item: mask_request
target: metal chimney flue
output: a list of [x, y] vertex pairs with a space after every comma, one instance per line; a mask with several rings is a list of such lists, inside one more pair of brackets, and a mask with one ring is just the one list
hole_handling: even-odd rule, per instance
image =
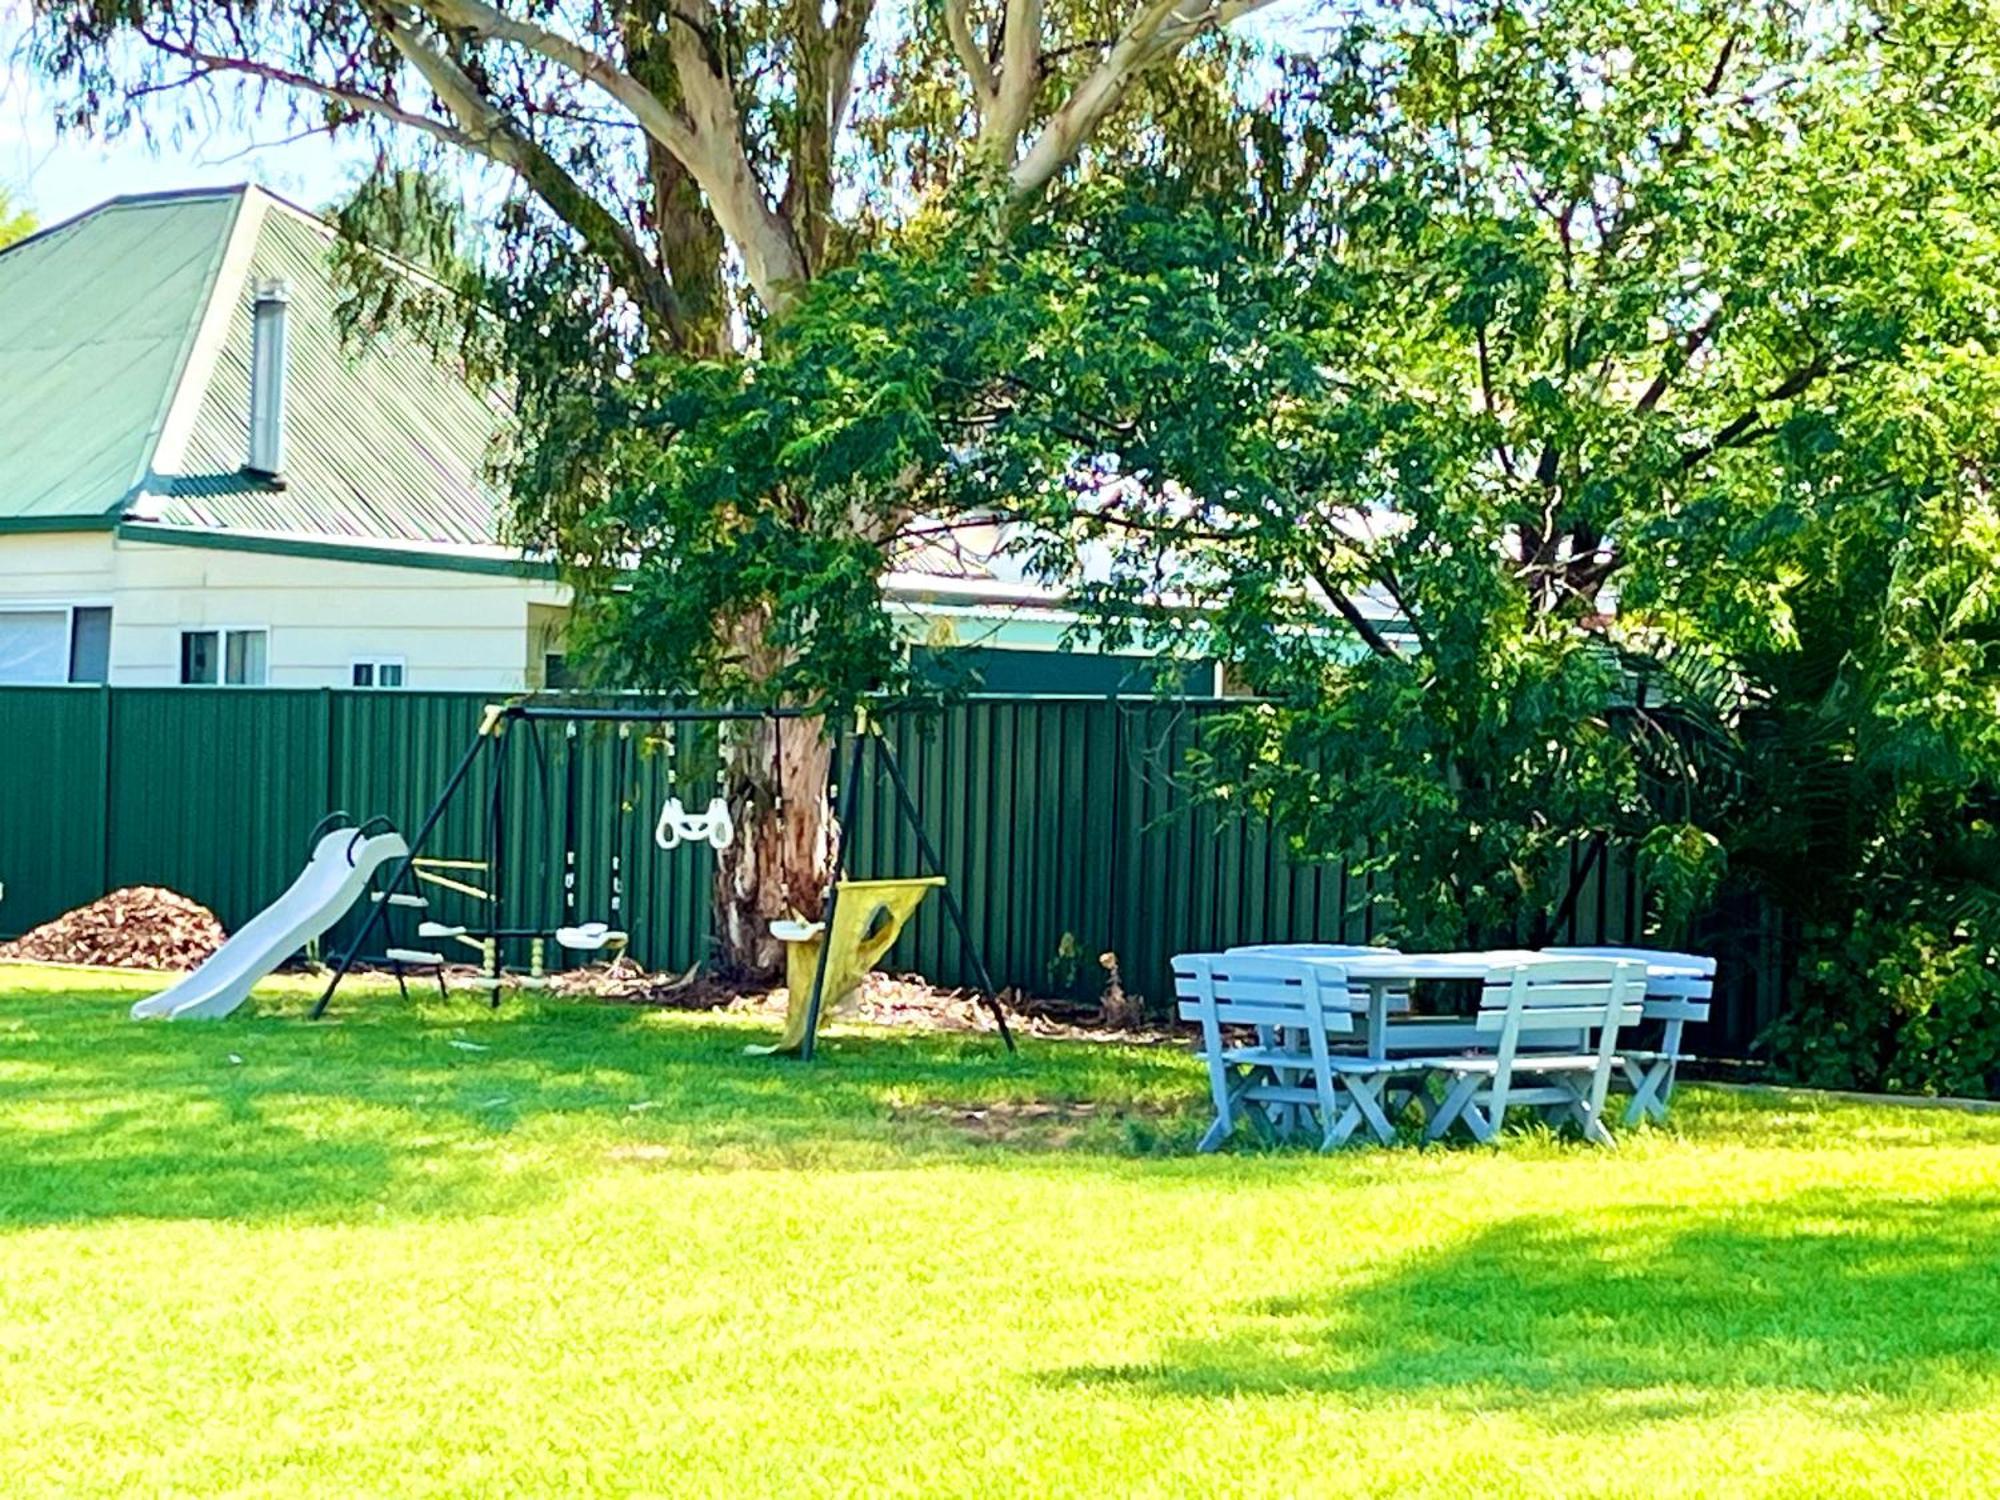
[[287, 351], [287, 321], [291, 292], [289, 283], [281, 279], [258, 281], [254, 295], [251, 366], [249, 442], [246, 471], [271, 480], [280, 480], [284, 470]]

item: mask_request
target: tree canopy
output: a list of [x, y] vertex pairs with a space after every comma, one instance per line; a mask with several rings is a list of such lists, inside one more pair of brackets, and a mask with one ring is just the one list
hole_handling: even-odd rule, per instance
[[1362, 860], [1391, 930], [1420, 943], [1544, 938], [1560, 926], [1593, 862], [1618, 849], [1639, 861], [1663, 932], [1722, 880], [1747, 882], [1780, 907], [1804, 944], [1803, 987], [1783, 1033], [1794, 1061], [1823, 1079], [1986, 1087], [2000, 1067], [2000, 656], [1995, 594], [2000, 298], [2000, 30], [1987, 0], [1880, 0], [1794, 8], [1730, 0], [1454, 0], [1340, 11], [1289, 56], [1252, 59], [1223, 34], [1249, 5], [1176, 3], [772, 9], [675, 0], [592, 7], [289, 0], [281, 7], [38, 0], [44, 66], [74, 87], [77, 119], [115, 119], [166, 86], [236, 75], [295, 91], [321, 129], [369, 129], [498, 161], [524, 185], [492, 227], [470, 233], [418, 153], [391, 159], [350, 208], [351, 224], [422, 260], [463, 296], [432, 309], [441, 333], [491, 327], [521, 400], [520, 534], [564, 559], [581, 592], [582, 628], [629, 683], [844, 705], [898, 671], [879, 580], [899, 548], [993, 525], [1104, 634], [1219, 655], [1256, 698], [1206, 742], [1198, 769], [1216, 796], [1271, 815], [1304, 854]]
[[245, 105], [319, 134], [367, 134], [400, 163], [450, 161], [449, 152], [493, 163], [522, 191], [515, 211], [502, 219], [503, 261], [516, 273], [548, 270], [535, 257], [583, 253], [653, 344], [706, 353], [741, 343], [757, 320], [783, 314], [814, 277], [975, 169], [992, 175], [1011, 204], [1031, 203], [1099, 137], [1129, 134], [1132, 117], [1195, 123], [1197, 87], [1158, 80], [1159, 69], [1269, 0], [1008, 0], [907, 5], [842, 0], [826, 5], [769, 5], [726, 0], [506, 0], [280, 0], [138, 0], [34, 0], [33, 57], [63, 94], [66, 123], [106, 131], [202, 121], [207, 111]]

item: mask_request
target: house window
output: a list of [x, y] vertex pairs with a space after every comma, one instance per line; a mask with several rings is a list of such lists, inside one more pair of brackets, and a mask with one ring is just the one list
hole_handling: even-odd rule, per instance
[[111, 608], [101, 607], [76, 607], [71, 613], [71, 627], [69, 651], [69, 682], [102, 684], [107, 682], [111, 628]]
[[111, 610], [102, 606], [39, 605], [26, 608], [0, 607], [0, 684], [17, 685], [100, 683], [107, 681]]
[[351, 670], [351, 685], [358, 688], [396, 689], [405, 686], [405, 666], [403, 658], [371, 658], [354, 660]]
[[181, 637], [180, 682], [185, 685], [263, 685], [267, 679], [268, 632], [260, 627], [183, 631]]

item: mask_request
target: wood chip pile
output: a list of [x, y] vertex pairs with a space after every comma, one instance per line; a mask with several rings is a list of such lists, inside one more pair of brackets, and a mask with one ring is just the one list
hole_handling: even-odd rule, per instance
[[139, 886], [121, 889], [33, 929], [11, 943], [0, 944], [0, 957], [35, 962], [177, 970], [192, 969], [210, 957], [227, 936], [213, 911], [164, 887]]

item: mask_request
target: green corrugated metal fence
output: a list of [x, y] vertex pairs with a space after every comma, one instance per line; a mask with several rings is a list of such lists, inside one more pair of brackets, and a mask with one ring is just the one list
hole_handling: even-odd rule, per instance
[[0, 933], [10, 934], [95, 897], [109, 887], [109, 741], [112, 694], [105, 688], [10, 688], [0, 694]]
[[[1225, 818], [1190, 797], [1178, 773], [1223, 704], [1123, 699], [976, 698], [931, 714], [890, 716], [887, 732], [996, 982], [1042, 993], [1094, 994], [1104, 981], [1098, 955], [1116, 953], [1126, 985], [1161, 1000], [1172, 953], [1245, 941], [1364, 940], [1371, 934], [1364, 889], [1339, 865], [1296, 863], [1259, 819]], [[0, 934], [13, 935], [118, 885], [165, 884], [214, 908], [227, 926], [240, 925], [295, 875], [312, 825], [334, 807], [414, 829], [473, 735], [486, 699], [478, 695], [305, 690], [0, 688]], [[504, 757], [483, 759], [438, 829], [428, 853], [483, 857], [496, 796], [501, 810], [501, 924], [520, 927], [614, 918], [633, 932], [635, 955], [655, 968], [686, 967], [707, 953], [713, 857], [704, 847], [662, 852], [652, 844], [652, 820], [670, 791], [697, 807], [714, 791], [715, 730], [681, 725], [671, 765], [643, 728], [546, 723], [513, 727]], [[916, 872], [917, 846], [884, 785], [866, 781], [850, 848], [858, 874]], [[1605, 859], [1586, 882], [1569, 941], [1633, 942], [1638, 904], [1629, 869]], [[940, 903], [928, 903], [891, 961], [953, 984], [971, 978]], [[1760, 929], [1756, 968], [1710, 1045], [1741, 1049], [1769, 1018], [1779, 991]], [[1762, 924], [1739, 910], [1711, 920], [1709, 936]]]

